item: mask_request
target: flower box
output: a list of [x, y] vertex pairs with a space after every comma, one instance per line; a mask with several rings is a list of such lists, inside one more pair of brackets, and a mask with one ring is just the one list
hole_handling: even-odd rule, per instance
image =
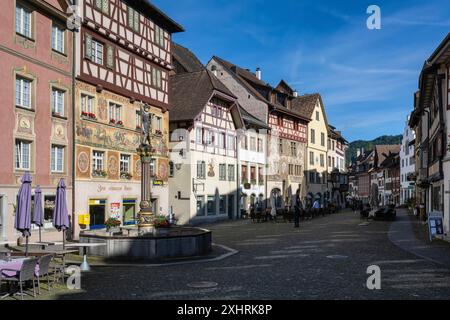
[[95, 177], [106, 177], [107, 175], [106, 171], [100, 170], [94, 170], [92, 174]]
[[120, 176], [121, 178], [122, 179], [131, 180], [133, 176], [128, 172], [121, 172]]
[[81, 115], [82, 118], [89, 120], [97, 120], [97, 118], [95, 114], [93, 113], [82, 112]]

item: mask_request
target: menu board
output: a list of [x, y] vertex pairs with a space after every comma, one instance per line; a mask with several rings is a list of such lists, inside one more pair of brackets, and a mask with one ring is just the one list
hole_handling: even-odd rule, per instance
[[430, 241], [433, 241], [433, 239], [441, 236], [444, 234], [443, 221], [443, 214], [439, 212], [431, 212], [428, 216], [428, 221], [429, 231]]

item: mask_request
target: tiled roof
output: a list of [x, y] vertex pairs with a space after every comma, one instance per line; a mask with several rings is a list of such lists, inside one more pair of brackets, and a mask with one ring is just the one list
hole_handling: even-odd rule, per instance
[[193, 120], [203, 109], [209, 101], [214, 92], [217, 91], [226, 96], [229, 100], [233, 100], [237, 99], [214, 75], [213, 73], [205, 69], [202, 71], [175, 75], [171, 76], [171, 92], [172, 96], [171, 101], [172, 106], [170, 120], [174, 121]]
[[386, 158], [389, 154], [390, 153], [399, 153], [400, 151], [401, 146], [399, 145], [376, 145], [375, 148], [378, 158], [378, 165], [381, 165]]
[[300, 96], [296, 98], [292, 101], [292, 107], [294, 110], [308, 118], [312, 118], [314, 109], [315, 109], [318, 99], [320, 99], [320, 94], [316, 93], [315, 94], [311, 94]]
[[174, 42], [173, 41], [172, 48], [172, 53], [173, 57], [186, 70], [186, 72], [197, 72], [203, 70], [204, 68], [203, 64], [200, 61], [190, 50]]

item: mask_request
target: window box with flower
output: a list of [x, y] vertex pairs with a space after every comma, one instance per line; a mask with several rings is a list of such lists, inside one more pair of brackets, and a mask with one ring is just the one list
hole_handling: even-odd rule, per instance
[[81, 118], [87, 120], [97, 120], [97, 118], [95, 114], [94, 113], [90, 113], [86, 112], [83, 111], [81, 114]]
[[116, 122], [116, 125], [120, 127], [123, 127], [124, 126], [123, 121], [120, 120]]
[[162, 136], [162, 134], [163, 134], [161, 130], [155, 130], [155, 135]]
[[130, 180], [131, 180], [133, 176], [128, 172], [121, 172], [120, 175], [121, 179]]
[[93, 177], [106, 177], [107, 175], [106, 171], [97, 169], [92, 171], [94, 172], [92, 173]]
[[116, 124], [116, 120], [114, 119], [110, 119], [109, 123], [112, 125], [115, 125]]

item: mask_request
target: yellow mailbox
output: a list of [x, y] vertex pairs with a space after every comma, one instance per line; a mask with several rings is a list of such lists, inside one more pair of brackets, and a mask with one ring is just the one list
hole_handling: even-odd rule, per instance
[[78, 221], [79, 225], [86, 225], [86, 226], [90, 225], [90, 215], [88, 214], [80, 214], [78, 217]]

